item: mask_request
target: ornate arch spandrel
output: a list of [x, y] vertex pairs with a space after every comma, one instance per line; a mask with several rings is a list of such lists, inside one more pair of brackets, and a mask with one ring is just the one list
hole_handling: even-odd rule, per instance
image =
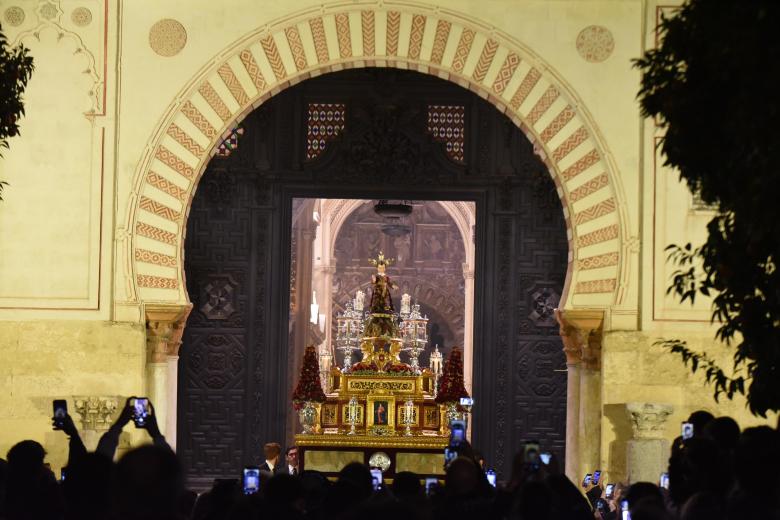
[[[596, 125], [571, 86], [527, 46], [507, 34], [455, 11], [425, 4], [392, 2], [334, 3], [302, 11], [245, 35], [210, 61], [175, 98], [148, 144], [136, 174], [127, 223], [132, 236], [125, 250], [134, 297], [141, 301], [188, 302], [184, 277], [183, 246], [187, 216], [197, 184], [221, 140], [229, 135], [234, 125], [276, 93], [310, 77], [347, 68], [366, 67], [392, 67], [415, 70], [449, 80], [475, 92], [508, 116], [528, 137], [553, 178], [562, 203], [569, 242], [570, 259], [561, 307], [577, 306], [578, 302], [607, 307], [621, 302], [628, 258], [621, 245], [628, 237], [624, 197], [615, 166]], [[337, 36], [336, 42], [326, 37], [326, 32]], [[411, 18], [411, 24], [401, 22], [402, 18]]]

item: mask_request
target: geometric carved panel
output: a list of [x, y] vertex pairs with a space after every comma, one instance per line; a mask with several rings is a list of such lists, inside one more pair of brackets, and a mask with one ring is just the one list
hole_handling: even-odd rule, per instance
[[223, 320], [228, 318], [236, 311], [235, 306], [235, 293], [236, 283], [229, 275], [224, 276], [213, 275], [206, 279], [201, 291], [202, 297], [202, 303], [200, 310], [208, 320]]

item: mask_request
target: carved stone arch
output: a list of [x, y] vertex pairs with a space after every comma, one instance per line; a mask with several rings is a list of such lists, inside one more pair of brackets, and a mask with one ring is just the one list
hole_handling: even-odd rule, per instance
[[563, 208], [569, 240], [570, 259], [561, 307], [578, 306], [578, 302], [607, 307], [622, 302], [627, 275], [627, 212], [617, 170], [602, 137], [585, 106], [562, 76], [526, 45], [511, 36], [459, 12], [427, 4], [392, 1], [374, 1], [347, 5], [335, 2], [299, 11], [241, 37], [211, 60], [173, 100], [139, 162], [127, 218], [131, 238], [123, 251], [133, 300], [187, 303], [183, 264], [183, 248], [185, 224], [194, 191], [217, 145], [229, 135], [234, 125], [276, 93], [310, 77], [348, 67], [390, 67], [410, 69], [447, 79], [477, 93], [506, 115], [525, 133], [553, 177]]

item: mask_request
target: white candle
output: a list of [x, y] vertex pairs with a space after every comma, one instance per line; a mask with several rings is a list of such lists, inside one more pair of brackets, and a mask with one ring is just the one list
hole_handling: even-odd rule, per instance
[[406, 293], [402, 295], [401, 304], [401, 314], [409, 314], [410, 310], [410, 305], [411, 299], [410, 295]]

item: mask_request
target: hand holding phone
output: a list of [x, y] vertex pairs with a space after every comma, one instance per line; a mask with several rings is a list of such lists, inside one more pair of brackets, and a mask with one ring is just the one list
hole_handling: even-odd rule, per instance
[[486, 473], [486, 477], [490, 485], [495, 488], [497, 485], [497, 479], [495, 471], [491, 469], [488, 469]]
[[614, 490], [615, 484], [613, 483], [609, 483], [606, 485], [605, 494], [605, 498], [609, 500], [613, 498], [614, 496]]
[[585, 488], [591, 485], [592, 481], [592, 475], [591, 473], [587, 473], [584, 478], [581, 486]]
[[600, 480], [601, 472], [600, 470], [597, 470], [593, 472], [592, 483], [594, 486], [598, 485]]
[[694, 427], [693, 423], [687, 422], [683, 422], [681, 430], [681, 436], [683, 440], [691, 439], [694, 435]]

